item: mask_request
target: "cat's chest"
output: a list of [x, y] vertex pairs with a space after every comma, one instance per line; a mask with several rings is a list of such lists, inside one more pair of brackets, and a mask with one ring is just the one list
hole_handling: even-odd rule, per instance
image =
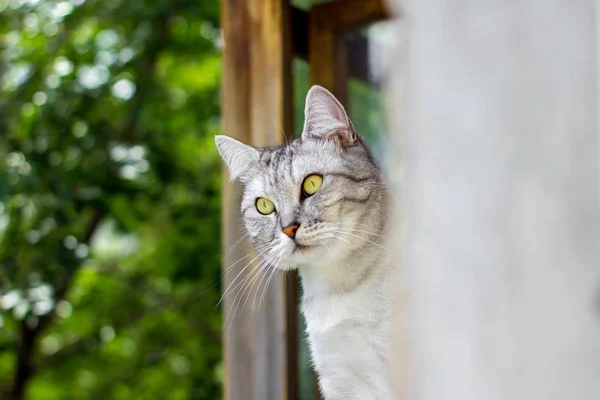
[[[310, 301], [303, 301], [303, 312], [305, 317], [311, 352], [316, 367], [321, 374], [339, 369], [341, 364], [371, 365], [375, 370], [379, 370], [380, 362], [385, 358], [386, 346], [390, 332], [390, 306], [381, 300], [375, 295], [369, 298], [368, 294], [361, 296], [353, 295], [317, 297]], [[360, 355], [358, 362], [353, 361], [356, 354]]]
[[384, 301], [380, 298], [381, 293], [377, 294], [358, 291], [352, 294], [334, 295], [318, 295], [304, 298], [302, 305], [302, 310], [305, 317], [308, 332], [313, 334], [321, 332], [327, 332], [339, 326], [345, 325], [368, 326], [376, 325], [384, 319], [388, 313], [387, 306]]

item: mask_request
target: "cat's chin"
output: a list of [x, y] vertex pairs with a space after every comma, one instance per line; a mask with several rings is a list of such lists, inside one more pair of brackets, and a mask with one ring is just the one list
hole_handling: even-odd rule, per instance
[[309, 245], [303, 245], [295, 244], [291, 246], [287, 257], [286, 258], [291, 265], [303, 264], [311, 261], [318, 258], [321, 251], [320, 250], [319, 246]]
[[309, 245], [305, 245], [297, 244], [293, 251], [295, 253], [297, 252], [302, 253], [306, 253], [311, 251], [314, 250], [315, 246]]
[[295, 244], [288, 246], [286, 258], [285, 256], [286, 264], [285, 269], [295, 269], [300, 265], [313, 264], [311, 265], [327, 264], [335, 260], [335, 254], [333, 254], [331, 247], [324, 246], [322, 242], [315, 244]]

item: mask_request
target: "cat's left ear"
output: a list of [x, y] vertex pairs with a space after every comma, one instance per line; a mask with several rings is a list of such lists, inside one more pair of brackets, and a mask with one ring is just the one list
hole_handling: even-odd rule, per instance
[[357, 141], [357, 134], [344, 108], [338, 100], [326, 89], [317, 85], [313, 85], [309, 91], [306, 98], [305, 113], [305, 121], [302, 136], [321, 139], [332, 140], [343, 148], [351, 147]]
[[215, 143], [219, 152], [229, 169], [230, 177], [231, 181], [238, 179], [245, 183], [250, 178], [255, 171], [259, 161], [260, 153], [258, 149], [252, 146], [243, 143], [230, 137], [223, 135], [217, 135], [215, 138]]

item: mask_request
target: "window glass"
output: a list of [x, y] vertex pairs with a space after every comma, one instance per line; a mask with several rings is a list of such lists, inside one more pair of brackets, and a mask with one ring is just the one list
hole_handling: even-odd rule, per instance
[[310, 86], [309, 66], [307, 62], [299, 58], [295, 57], [292, 62], [293, 97], [294, 96], [293, 102], [294, 114], [294, 130], [293, 135], [294, 137], [300, 134], [303, 128], [304, 116], [304, 108], [305, 98]]
[[390, 55], [394, 54], [392, 47], [394, 38], [397, 33], [397, 21], [385, 21], [374, 24], [359, 32], [346, 33], [346, 39], [349, 44], [348, 63], [357, 63], [356, 56], [350, 49], [360, 49], [359, 57], [367, 60], [364, 68], [356, 68], [351, 72], [348, 84], [348, 107], [350, 116], [357, 130], [368, 142], [375, 156], [381, 164], [385, 165], [384, 151], [387, 140], [387, 130], [384, 117], [384, 101], [382, 89], [386, 87], [386, 83], [392, 63]]

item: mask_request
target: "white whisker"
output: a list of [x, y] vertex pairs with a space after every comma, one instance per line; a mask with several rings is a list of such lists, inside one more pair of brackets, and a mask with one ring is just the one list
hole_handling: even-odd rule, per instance
[[249, 253], [251, 254], [248, 254], [239, 259], [228, 267], [227, 267], [224, 275], [222, 275], [221, 280], [225, 278], [227, 275], [233, 271], [233, 267], [239, 263], [241, 261], [251, 256], [253, 254]]
[[351, 248], [359, 252], [363, 258], [365, 258], [365, 254], [364, 254], [359, 246], [356, 246], [354, 245], [349, 241], [343, 238], [338, 236], [331, 233], [327, 233], [333, 237], [343, 241], [349, 244]]
[[[260, 288], [260, 285], [266, 275], [268, 275], [270, 263], [275, 259], [277, 258], [277, 254], [273, 253], [269, 258], [261, 267], [259, 273], [259, 274], [263, 273], [261, 278], [258, 282], [255, 292], [253, 303], [252, 310], [254, 310], [254, 305], [256, 297], [257, 294]], [[250, 290], [242, 308], [242, 312], [244, 310], [247, 302], [251, 294], [251, 290]]]
[[224, 322], [225, 325], [229, 325], [227, 323], [232, 312], [233, 312], [233, 319], [237, 310], [236, 304], [238, 303], [238, 299], [241, 295], [245, 288], [246, 283], [259, 271], [255, 269], [251, 269], [249, 273], [243, 278], [238, 286], [243, 286], [237, 290], [236, 294], [230, 307], [226, 318]]
[[[239, 295], [243, 296], [244, 293], [251, 284], [256, 276], [260, 273], [262, 268], [266, 263], [271, 256], [272, 255], [266, 255], [268, 256], [262, 258], [259, 262], [257, 266], [252, 269], [252, 273], [249, 273], [247, 277], [246, 277], [241, 285], [242, 287], [238, 292], [234, 300], [234, 304], [235, 303], [235, 299], [237, 299]], [[253, 272], [254, 274], [252, 278], [253, 279], [248, 278], [250, 275], [251, 277]]]
[[379, 231], [379, 228], [375, 226], [369, 224], [353, 223], [353, 225], [358, 226], [364, 227], [372, 229], [376, 231]]
[[[251, 286], [255, 279], [259, 276], [262, 271], [260, 267], [266, 261], [263, 259], [256, 268], [251, 271], [242, 281], [242, 287], [237, 293], [234, 299], [224, 324], [228, 326], [228, 332], [232, 325], [238, 310], [240, 304], [246, 292]], [[229, 317], [233, 308], [233, 314], [229, 320]]]
[[[239, 286], [239, 284], [232, 288], [232, 287], [237, 280], [240, 276], [246, 269], [251, 264], [257, 259], [267, 252], [270, 249], [266, 249], [260, 253], [242, 268], [236, 276], [230, 283], [228, 288], [224, 291], [224, 293], [221, 298], [217, 304], [217, 306], [223, 301], [226, 296], [230, 294], [232, 290], [233, 290]], [[261, 247], [259, 251], [265, 249]], [[241, 259], [236, 262], [236, 263], [240, 261]], [[245, 258], [249, 256], [251, 255], [244, 257]]]
[[346, 228], [338, 228], [337, 230], [343, 231], [358, 232], [364, 233], [380, 237], [387, 239], [389, 239], [387, 236], [379, 234], [375, 232], [372, 232], [358, 229]]
[[268, 267], [262, 269], [266, 272], [264, 272], [256, 287], [255, 294], [253, 298], [252, 307], [252, 311], [257, 310], [256, 308], [255, 310], [256, 299], [259, 291], [264, 280], [269, 274], [270, 270], [270, 266], [266, 266]]
[[244, 239], [249, 236], [249, 233], [246, 233], [235, 242], [230, 248], [227, 252], [222, 258], [223, 258], [230, 254], [243, 240]]
[[340, 240], [349, 244], [351, 243], [347, 240], [336, 235], [329, 231], [327, 232], [321, 232], [324, 234], [330, 235], [329, 236]]
[[338, 233], [347, 235], [361, 239], [378, 247], [384, 250], [389, 251], [388, 249], [382, 246], [363, 237], [358, 235], [355, 235], [351, 233], [340, 231], [339, 230], [335, 232]]
[[278, 262], [276, 266], [271, 273], [266, 283], [262, 293], [259, 301], [258, 308], [259, 310], [263, 299], [265, 298], [267, 290], [271, 281], [278, 270], [277, 268], [281, 261], [283, 257], [280, 257]]
[[[255, 275], [249, 274], [248, 277], [252, 276], [252, 278], [244, 280], [245, 285], [240, 290], [234, 299], [232, 306], [233, 308], [235, 306], [231, 320], [229, 322], [229, 327], [232, 325], [240, 305], [247, 292], [248, 294], [246, 298], [242, 307], [242, 313], [245, 308], [245, 306], [250, 296], [252, 286], [256, 281], [263, 271], [268, 271], [267, 264], [275, 257], [275, 253], [269, 255], [263, 259], [261, 261], [253, 271]], [[273, 251], [272, 247], [269, 251]]]

